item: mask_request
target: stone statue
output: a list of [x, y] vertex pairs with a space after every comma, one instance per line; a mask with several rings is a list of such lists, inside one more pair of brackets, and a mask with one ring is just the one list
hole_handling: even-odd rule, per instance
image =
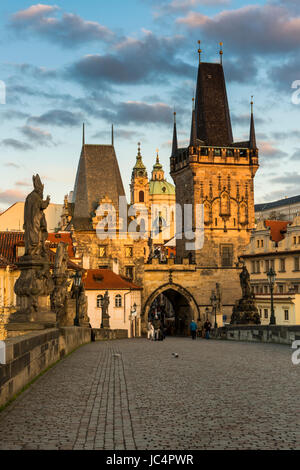
[[50, 202], [50, 198], [48, 195], [46, 200], [43, 200], [43, 194], [44, 186], [41, 182], [39, 175], [35, 175], [33, 179], [34, 190], [26, 197], [24, 212], [24, 226], [25, 256], [44, 257], [46, 256], [45, 246], [45, 242], [48, 236], [46, 219], [45, 216], [44, 211], [48, 206]]
[[240, 274], [240, 283], [242, 291], [242, 297], [240, 300], [236, 301], [232, 311], [231, 321], [230, 323], [235, 325], [240, 324], [244, 325], [255, 324], [259, 324], [261, 323], [259, 314], [255, 302], [254, 296], [251, 291], [250, 276], [244, 262], [239, 259], [239, 265], [242, 261], [243, 265], [242, 270]]
[[70, 283], [68, 279], [68, 272], [67, 267], [68, 259], [67, 244], [61, 242], [58, 245], [56, 252], [54, 267], [53, 277], [54, 285], [54, 289], [51, 295], [51, 305], [52, 309], [56, 312], [58, 322], [60, 326], [66, 326], [66, 302], [68, 295], [68, 288]]
[[84, 287], [82, 286], [79, 297], [78, 302], [79, 300], [79, 325], [82, 327], [88, 327], [90, 322], [89, 320], [88, 313], [88, 301], [87, 296], [86, 296]]
[[246, 299], [251, 298], [251, 293], [250, 276], [248, 271], [245, 265], [243, 265], [242, 271], [240, 274], [240, 283], [242, 290], [242, 297]]
[[102, 324], [104, 328], [108, 328], [110, 327], [109, 323], [109, 319], [110, 317], [108, 313], [109, 303], [110, 305], [110, 300], [109, 296], [108, 291], [106, 291], [102, 301]]
[[220, 313], [221, 313], [222, 309], [222, 296], [221, 287], [219, 283], [216, 283], [216, 289], [217, 307], [217, 312]]
[[149, 254], [148, 258], [148, 262], [150, 262], [154, 255], [153, 248], [153, 241], [151, 237], [149, 237], [148, 240]]
[[15, 281], [14, 290], [17, 297], [16, 299], [17, 309], [15, 313], [10, 316], [9, 323], [6, 328], [10, 335], [17, 335], [24, 331], [28, 332], [56, 326], [56, 313], [50, 309], [50, 297], [54, 288], [54, 282], [50, 272], [48, 251], [46, 249], [45, 243], [48, 237], [47, 226], [44, 210], [48, 207], [50, 200], [49, 195], [45, 201], [43, 199], [43, 191], [44, 187], [41, 182], [39, 175], [35, 175], [33, 178], [34, 189], [26, 198], [24, 210], [24, 230], [25, 254], [19, 260], [17, 264], [20, 274], [19, 278]]

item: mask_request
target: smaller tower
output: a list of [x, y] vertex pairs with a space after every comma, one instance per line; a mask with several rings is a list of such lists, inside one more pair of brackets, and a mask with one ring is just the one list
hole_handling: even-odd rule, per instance
[[176, 124], [176, 113], [174, 110], [174, 122], [173, 135], [172, 148], [172, 152], [171, 156], [174, 157], [176, 157], [178, 148], [177, 131]]
[[138, 144], [138, 152], [136, 158], [136, 163], [133, 169], [132, 173], [130, 189], [131, 197], [131, 204], [139, 203], [143, 203], [148, 204], [149, 196], [149, 184], [147, 171], [142, 159], [140, 144], [140, 141]]
[[253, 103], [253, 95], [251, 98], [251, 114], [250, 129], [249, 148], [253, 150], [257, 149], [256, 141], [255, 126], [254, 122]]
[[164, 172], [163, 168], [159, 160], [159, 156], [158, 149], [157, 150], [156, 162], [155, 165], [153, 167], [151, 180], [154, 181], [159, 180], [161, 181], [165, 179]]

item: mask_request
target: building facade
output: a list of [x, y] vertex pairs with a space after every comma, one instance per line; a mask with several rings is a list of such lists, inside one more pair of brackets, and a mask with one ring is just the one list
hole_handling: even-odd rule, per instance
[[272, 221], [260, 221], [257, 225], [256, 229], [252, 232], [250, 243], [243, 255], [246, 265], [251, 276], [251, 285], [261, 317], [262, 324], [267, 324], [270, 320], [270, 289], [267, 274], [271, 267], [276, 273], [276, 279], [274, 289], [274, 301], [275, 313], [277, 324], [299, 324], [300, 320], [300, 306], [299, 302], [300, 296], [300, 216], [296, 216], [291, 222], [271, 220]]

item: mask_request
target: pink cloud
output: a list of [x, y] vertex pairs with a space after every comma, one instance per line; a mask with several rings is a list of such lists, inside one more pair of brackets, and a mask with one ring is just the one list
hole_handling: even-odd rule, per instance
[[6, 204], [13, 204], [20, 201], [24, 201], [26, 197], [26, 194], [22, 191], [17, 190], [13, 189], [8, 189], [8, 190], [1, 192], [0, 193], [0, 202]]
[[274, 53], [281, 51], [287, 51], [299, 49], [300, 41], [300, 16], [293, 16], [288, 9], [283, 6], [268, 4], [264, 5], [250, 5], [234, 10], [225, 10], [211, 17], [197, 12], [189, 12], [186, 16], [176, 19], [177, 23], [183, 25], [192, 30], [199, 28], [205, 33], [207, 37], [222, 40], [233, 49], [241, 51], [250, 51]]
[[59, 9], [59, 8], [60, 7], [41, 4], [35, 4], [37, 5], [32, 5], [32, 6], [25, 10], [21, 10], [12, 16], [13, 20], [14, 21], [25, 20], [29, 20], [40, 17], [45, 16]]

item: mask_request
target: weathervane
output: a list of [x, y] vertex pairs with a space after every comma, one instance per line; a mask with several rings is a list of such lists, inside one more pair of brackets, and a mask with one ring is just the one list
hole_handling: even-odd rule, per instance
[[201, 42], [202, 41], [198, 40], [198, 44], [199, 46], [198, 50], [199, 58], [199, 63], [201, 63], [201, 55], [202, 51], [200, 47]]
[[223, 42], [221, 42], [219, 43], [220, 47], [220, 52], [219, 50], [220, 58], [220, 63], [222, 66], [223, 60]]

